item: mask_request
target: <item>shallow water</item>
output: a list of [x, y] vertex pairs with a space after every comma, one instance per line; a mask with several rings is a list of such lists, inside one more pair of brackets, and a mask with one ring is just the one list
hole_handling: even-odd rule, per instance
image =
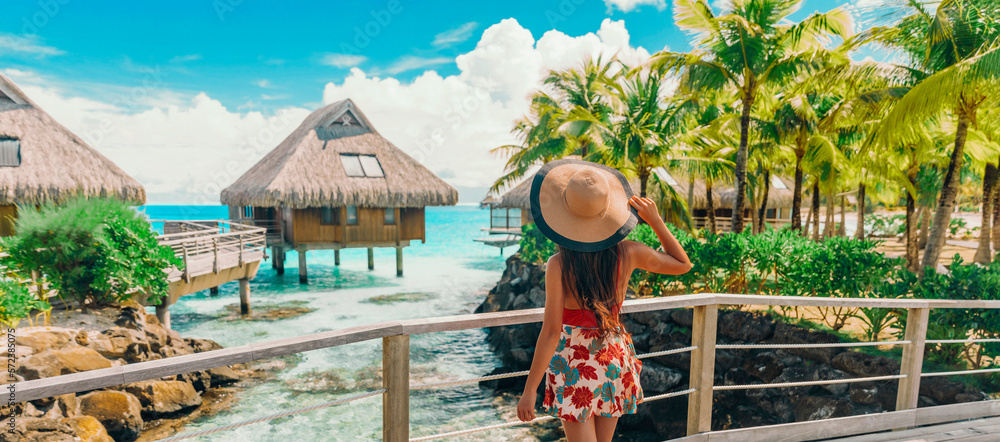
[[[316, 309], [304, 315], [272, 321], [233, 320], [227, 307], [240, 302], [236, 282], [222, 286], [217, 297], [205, 291], [187, 296], [171, 307], [172, 326], [184, 336], [209, 338], [229, 347], [390, 320], [471, 313], [502, 274], [505, 259], [516, 251], [516, 246], [499, 251], [471, 240], [486, 235], [479, 229], [489, 225], [489, 211], [472, 206], [426, 208], [427, 243], [404, 248], [404, 277], [395, 277], [395, 249], [375, 249], [375, 270], [368, 271], [365, 249], [343, 250], [340, 267], [334, 266], [333, 251], [309, 251], [309, 285], [298, 285], [296, 253], [287, 253], [286, 274], [278, 277], [267, 261], [250, 284], [252, 309], [268, 305], [294, 305]], [[202, 419], [184, 428], [184, 432], [211, 428], [289, 409], [307, 406], [375, 388], [371, 373], [381, 366], [381, 340], [304, 353], [287, 369], [277, 373], [277, 378], [241, 391], [237, 405], [212, 417]], [[380, 439], [382, 421], [381, 400], [379, 396], [218, 433], [198, 440], [237, 441], [311, 441]], [[411, 372], [415, 383], [478, 377], [500, 365], [485, 343], [484, 329], [413, 336], [411, 340]], [[411, 393], [411, 436], [418, 436], [502, 422], [512, 410], [494, 407], [492, 395], [472, 385]], [[143, 208], [152, 219], [207, 219], [227, 217], [223, 206], [148, 206]], [[523, 428], [471, 435], [467, 440], [521, 440], [528, 436]], [[335, 394], [330, 380], [336, 384], [361, 389]]]

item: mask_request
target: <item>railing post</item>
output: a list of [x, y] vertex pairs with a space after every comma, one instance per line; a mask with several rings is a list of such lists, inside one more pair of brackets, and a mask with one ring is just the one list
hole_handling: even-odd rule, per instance
[[213, 238], [212, 243], [213, 241], [213, 252], [214, 256], [213, 265], [213, 273], [218, 274], [219, 272], [219, 261], [218, 248], [219, 250], [218, 238]]
[[241, 268], [244, 264], [244, 248], [243, 235], [241, 232], [239, 235], [238, 233], [239, 249], [239, 265]]
[[896, 407], [896, 411], [908, 410], [917, 408], [923, 359], [929, 316], [929, 308], [909, 308], [907, 315], [904, 339], [910, 341], [909, 345], [904, 343], [900, 369], [900, 374], [907, 376], [899, 380]]
[[691, 353], [689, 387], [696, 390], [689, 395], [687, 430], [688, 435], [711, 431], [715, 356], [718, 305], [697, 306], [693, 307], [692, 346], [696, 347]]
[[188, 253], [186, 245], [182, 244], [182, 253], [183, 263], [184, 267], [183, 278], [185, 282], [190, 283], [190, 267], [188, 264]]
[[409, 335], [397, 335], [383, 338], [383, 386], [386, 391], [383, 396], [383, 442], [407, 442], [409, 438]]

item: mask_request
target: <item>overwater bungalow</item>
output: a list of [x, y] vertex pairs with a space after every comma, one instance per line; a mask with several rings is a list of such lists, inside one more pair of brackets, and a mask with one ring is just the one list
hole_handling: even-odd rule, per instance
[[236, 222], [256, 225], [268, 228], [268, 245], [272, 248], [273, 262], [279, 274], [283, 273], [286, 250], [293, 249], [299, 253], [299, 282], [307, 283], [306, 254], [308, 250], [331, 249], [335, 251], [335, 265], [341, 264], [339, 250], [347, 248], [368, 248], [368, 269], [374, 268], [373, 247], [391, 247], [396, 249], [397, 275], [402, 275], [402, 249], [415, 240], [426, 241], [424, 207], [457, 204], [458, 191], [380, 135], [358, 107], [349, 99], [325, 106], [309, 115], [297, 129], [255, 165], [221, 193], [221, 203], [229, 206], [230, 218]]
[[29, 98], [12, 80], [0, 73], [0, 236], [14, 235], [13, 225], [19, 210], [29, 207], [36, 207], [48, 202], [61, 202], [78, 195], [89, 196], [115, 197], [138, 205], [145, 204], [146, 194], [142, 186], [115, 164], [54, 119]]

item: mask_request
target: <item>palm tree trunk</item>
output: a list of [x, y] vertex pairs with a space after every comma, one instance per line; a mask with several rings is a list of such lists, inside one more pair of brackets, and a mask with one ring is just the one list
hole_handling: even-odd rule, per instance
[[812, 218], [814, 224], [813, 235], [813, 240], [818, 241], [820, 237], [819, 226], [819, 222], [820, 198], [819, 185], [818, 181], [813, 185], [812, 198], [812, 209], [813, 213]]
[[649, 176], [649, 171], [643, 171], [639, 173], [640, 187], [640, 197], [646, 197], [647, 183]]
[[994, 233], [992, 238], [994, 251], [1000, 252], [1000, 227], [1000, 179], [999, 177], [994, 194], [993, 209], [993, 221], [992, 230]]
[[928, 240], [930, 224], [930, 209], [925, 206], [921, 206], [919, 210], [920, 227], [920, 231], [918, 239], [918, 248], [924, 248], [926, 245]]
[[987, 164], [985, 170], [983, 182], [983, 198], [981, 214], [982, 218], [980, 232], [979, 244], [975, 255], [973, 261], [977, 263], [988, 264], [992, 262], [992, 221], [991, 217], [993, 213], [994, 194], [996, 190], [998, 171], [997, 166], [991, 164]]
[[837, 235], [841, 237], [846, 237], [846, 195], [841, 195], [840, 202], [840, 223], [837, 230]]
[[835, 232], [834, 221], [835, 195], [834, 197], [835, 190], [831, 190], [830, 194], [827, 197], [825, 218], [824, 235], [823, 233], [824, 238], [828, 238], [834, 236]]
[[707, 214], [707, 220], [710, 232], [714, 234], [717, 233], [716, 224], [716, 216], [715, 212], [716, 210], [713, 195], [712, 187], [713, 183], [710, 179], [706, 179], [705, 186], [706, 186]]
[[946, 241], [946, 233], [950, 224], [951, 214], [958, 191], [959, 177], [964, 157], [964, 150], [967, 133], [970, 122], [970, 116], [964, 103], [960, 103], [958, 110], [958, 123], [954, 148], [948, 168], [945, 175], [941, 193], [930, 234], [924, 253], [922, 264], [925, 267], [937, 268], [937, 263]]
[[[915, 199], [911, 193], [907, 190], [906, 195], [905, 242], [905, 257], [907, 264], [907, 269], [915, 273], [919, 271], [919, 262], [917, 238], [916, 232], [915, 203]], [[909, 178], [912, 184], [915, 180], [915, 174], [910, 174]]]
[[743, 231], [744, 218], [745, 197], [747, 182], [748, 140], [748, 136], [750, 121], [750, 115], [752, 104], [751, 91], [743, 96], [743, 102], [741, 120], [741, 127], [740, 144], [737, 153], [734, 171], [735, 175], [735, 189], [736, 193], [734, 202], [731, 226], [732, 231], [737, 233]]
[[689, 178], [689, 183], [687, 201], [689, 211], [689, 215], [693, 217], [693, 211], [694, 189], [695, 179], [692, 174]]
[[809, 231], [809, 227], [812, 221], [814, 214], [812, 207], [810, 206], [804, 226], [800, 234], [802, 236], [808, 237]]
[[770, 185], [770, 172], [766, 170], [764, 172], [764, 185], [762, 195], [762, 200], [758, 214], [759, 226], [757, 233], [763, 233], [767, 224], [767, 209]]
[[798, 149], [796, 152], [796, 160], [794, 181], [791, 219], [792, 229], [803, 231], [803, 227], [801, 217], [802, 191], [803, 189], [803, 176], [802, 163], [803, 155]]
[[855, 239], [864, 239], [865, 235], [864, 221], [865, 215], [865, 200], [866, 198], [865, 193], [866, 187], [862, 182], [859, 186], [857, 197], [857, 228], [855, 234]]

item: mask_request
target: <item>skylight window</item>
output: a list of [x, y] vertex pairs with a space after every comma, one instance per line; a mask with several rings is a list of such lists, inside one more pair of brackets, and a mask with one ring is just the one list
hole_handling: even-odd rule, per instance
[[20, 145], [20, 140], [11, 138], [0, 138], [0, 167], [16, 167], [21, 164]]
[[347, 176], [352, 177], [385, 177], [384, 172], [377, 158], [373, 155], [345, 154], [340, 155]]
[[781, 179], [774, 175], [771, 175], [771, 183], [774, 188], [779, 189], [789, 189]]

